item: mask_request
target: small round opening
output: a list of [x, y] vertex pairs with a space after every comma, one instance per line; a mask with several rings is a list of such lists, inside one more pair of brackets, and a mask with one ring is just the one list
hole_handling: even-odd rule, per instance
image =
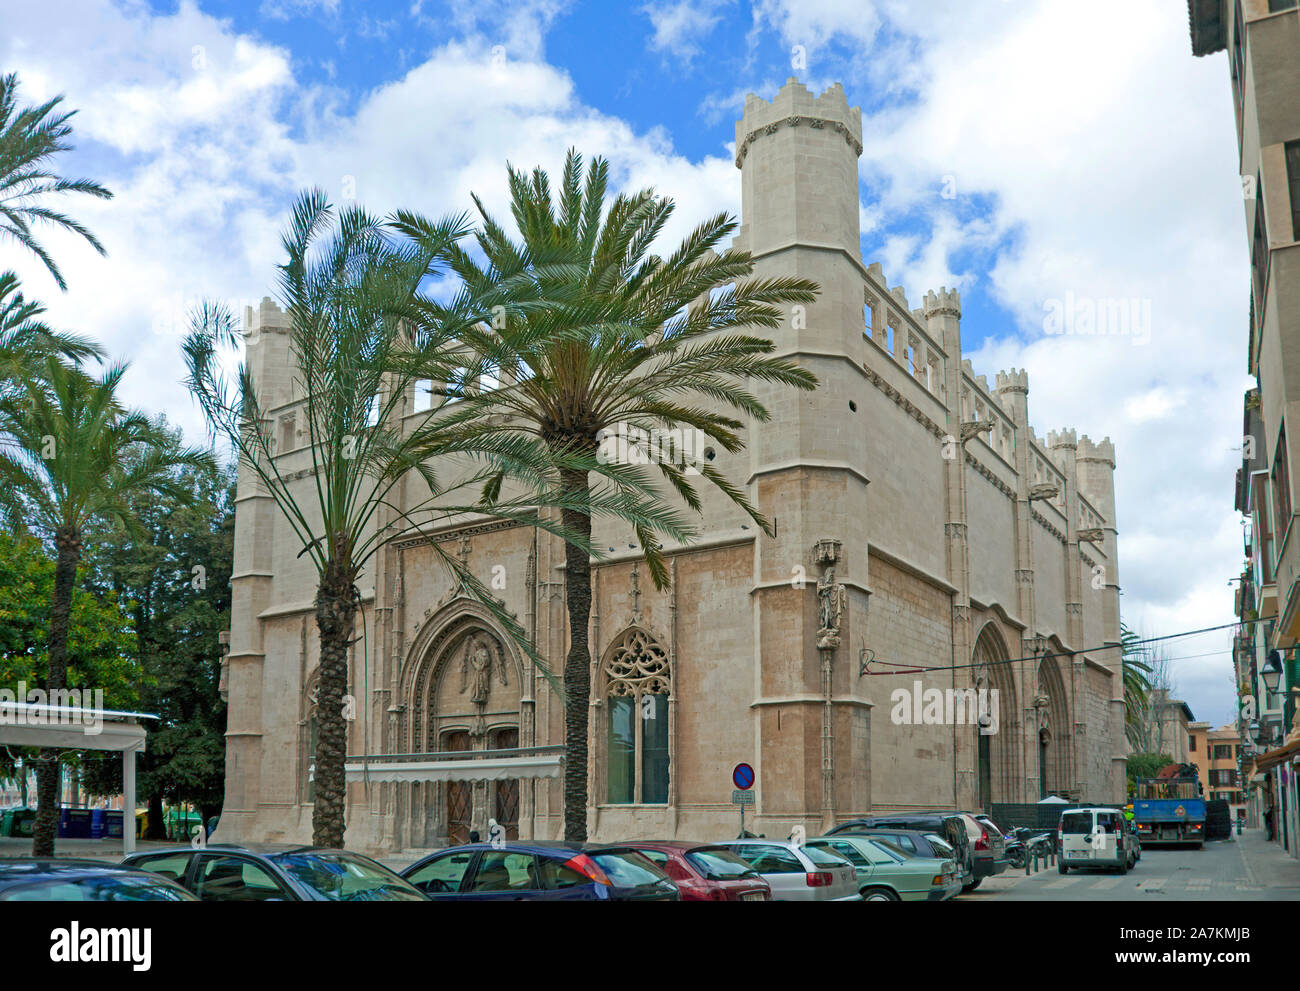
[[704, 456], [706, 460], [712, 462], [716, 457], [716, 451], [711, 447], [706, 447], [704, 451]]
[[850, 400], [848, 405], [851, 411], [856, 412], [858, 408], [855, 401]]

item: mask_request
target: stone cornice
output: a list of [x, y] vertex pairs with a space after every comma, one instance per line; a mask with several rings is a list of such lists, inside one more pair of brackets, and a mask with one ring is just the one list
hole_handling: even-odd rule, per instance
[[914, 403], [903, 395], [878, 373], [864, 365], [863, 370], [866, 377], [877, 389], [883, 393], [915, 420], [922, 425], [936, 437], [941, 438], [945, 435], [944, 429]]
[[1035, 510], [1031, 510], [1032, 518], [1051, 534], [1063, 543], [1067, 543], [1068, 539], [1061, 531]]
[[450, 539], [470, 538], [478, 535], [521, 527], [535, 525], [536, 515], [534, 514], [526, 518], [518, 520], [498, 520], [476, 524], [458, 525], [435, 531], [428, 536], [419, 536], [392, 541], [390, 545], [399, 550], [403, 550], [425, 545], [432, 539], [440, 542]]
[[864, 147], [843, 122], [821, 117], [806, 115], [792, 115], [759, 127], [749, 133], [737, 150], [735, 166], [740, 169], [747, 154], [749, 147], [759, 135], [773, 135], [782, 125], [795, 127], [805, 124], [814, 129], [824, 129], [828, 126], [842, 135], [856, 155], [860, 156]]

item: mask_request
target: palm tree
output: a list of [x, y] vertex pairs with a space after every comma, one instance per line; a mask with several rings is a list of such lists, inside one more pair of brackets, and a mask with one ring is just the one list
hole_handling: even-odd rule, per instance
[[[316, 189], [301, 195], [283, 239], [287, 260], [280, 270], [280, 295], [291, 322], [288, 350], [304, 412], [314, 483], [292, 484], [280, 474], [270, 420], [260, 400], [259, 385], [245, 362], [229, 376], [220, 351], [237, 346], [240, 331], [226, 308], [208, 304], [196, 316], [184, 346], [191, 387], [214, 434], [226, 440], [274, 499], [318, 572], [315, 612], [320, 647], [317, 744], [314, 775], [313, 843], [340, 848], [344, 841], [347, 726], [344, 707], [350, 647], [361, 602], [357, 582], [364, 567], [384, 545], [413, 531], [427, 537], [435, 555], [537, 661], [522, 629], [488, 590], [429, 534], [430, 522], [471, 512], [520, 519], [535, 511], [537, 500], [500, 499], [500, 479], [520, 478], [532, 492], [563, 463], [537, 441], [476, 428], [472, 403], [449, 408], [460, 396], [442, 385], [435, 390], [435, 408], [415, 426], [404, 430], [402, 404], [420, 382], [448, 383], [455, 369], [478, 369], [480, 359], [464, 341], [473, 328], [425, 318], [431, 306], [419, 293], [423, 279], [434, 277], [467, 227], [463, 215], [431, 223], [421, 247], [392, 245], [381, 222], [354, 206], [336, 219], [323, 193]], [[412, 475], [429, 493], [404, 507], [389, 497], [393, 489]], [[490, 506], [476, 494], [485, 486], [494, 492]], [[542, 521], [540, 525], [562, 533], [562, 526]]]
[[12, 272], [0, 272], [0, 392], [7, 392], [38, 370], [43, 360], [50, 355], [59, 356], [76, 363], [92, 358], [101, 358], [104, 352], [98, 345], [80, 336], [52, 330], [42, 319], [45, 309], [43, 305], [24, 296], [17, 276]]
[[77, 111], [59, 112], [62, 95], [35, 106], [17, 107], [18, 76], [11, 73], [0, 77], [0, 231], [28, 249], [42, 261], [61, 289], [66, 291], [67, 284], [54, 260], [33, 233], [33, 226], [46, 225], [70, 231], [81, 236], [103, 256], [105, 249], [95, 235], [73, 218], [46, 205], [47, 198], [66, 193], [81, 193], [104, 199], [112, 198], [112, 192], [93, 180], [64, 178], [53, 169], [51, 161], [57, 154], [72, 149], [66, 141], [72, 130], [69, 121]]
[[[475, 197], [482, 228], [476, 240], [487, 262], [482, 265], [457, 246], [451, 264], [464, 288], [447, 307], [467, 322], [490, 324], [492, 332], [474, 341], [500, 375], [501, 386], [480, 397], [501, 415], [499, 429], [541, 441], [557, 456], [598, 457], [604, 432], [619, 429], [697, 431], [731, 453], [743, 450], [742, 422], [732, 412], [762, 423], [770, 413], [746, 387], [746, 379], [812, 390], [817, 378], [791, 361], [772, 357], [772, 341], [740, 332], [744, 327], [780, 327], [783, 305], [813, 302], [819, 286], [805, 279], [752, 279], [753, 261], [748, 252], [714, 249], [737, 228], [734, 219], [722, 213], [703, 222], [666, 258], [650, 253], [675, 204], [649, 189], [616, 197], [606, 210], [608, 163], [597, 157], [585, 174], [581, 157], [572, 149], [566, 158], [557, 212], [547, 173], [539, 168], [529, 176], [508, 166], [512, 213], [522, 240], [516, 244]], [[591, 583], [588, 551], [594, 508], [590, 473], [580, 465], [560, 472], [559, 492], [575, 503], [562, 511], [564, 527], [582, 538], [566, 545], [565, 584], [570, 644], [564, 667], [565, 729], [565, 839], [586, 839]], [[658, 538], [683, 533], [663, 492], [636, 489], [638, 471], [602, 463], [599, 477], [641, 509], [648, 491], [661, 509], [630, 521], [656, 587], [665, 588], [669, 578]], [[702, 506], [691, 478], [697, 473], [721, 491], [769, 533], [770, 526], [741, 490], [704, 459], [688, 465], [661, 460], [657, 466], [668, 487], [696, 513]], [[393, 224], [419, 246], [432, 243], [438, 228], [414, 213], [399, 212]]]
[[1145, 750], [1144, 729], [1150, 706], [1150, 696], [1154, 686], [1149, 679], [1154, 669], [1149, 662], [1150, 650], [1140, 642], [1139, 635], [1121, 623], [1121, 647], [1123, 688], [1126, 718], [1125, 725], [1125, 734], [1131, 750], [1137, 752]]
[[[149, 490], [184, 495], [175, 483], [174, 470], [186, 465], [216, 469], [210, 453], [176, 446], [172, 438], [141, 414], [124, 410], [115, 395], [127, 366], [115, 364], [96, 379], [54, 357], [45, 358], [39, 379], [29, 379], [26, 389], [0, 398], [0, 429], [13, 443], [0, 451], [0, 481], [17, 500], [29, 527], [55, 546], [56, 568], [50, 611], [46, 691], [59, 691], [66, 687], [69, 617], [84, 535], [90, 525], [106, 518], [132, 528], [131, 498]], [[54, 851], [58, 812], [58, 751], [46, 748], [37, 764], [38, 806], [33, 847], [34, 856], [50, 856]]]

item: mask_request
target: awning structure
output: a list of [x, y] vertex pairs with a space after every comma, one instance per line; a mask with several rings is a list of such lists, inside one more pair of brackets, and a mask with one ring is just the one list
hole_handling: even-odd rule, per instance
[[563, 749], [559, 747], [537, 747], [517, 749], [448, 752], [429, 754], [387, 755], [367, 755], [363, 758], [352, 757], [345, 763], [346, 781], [399, 782], [496, 781], [500, 780], [552, 778], [561, 776], [563, 771]]
[[1300, 753], [1300, 727], [1291, 732], [1281, 746], [1254, 757], [1256, 770], [1265, 771], [1282, 762], [1292, 755]]
[[91, 750], [123, 753], [124, 798], [123, 821], [123, 849], [127, 855], [135, 850], [136, 754], [145, 750], [146, 731], [139, 721], [143, 719], [159, 719], [156, 714], [0, 700], [0, 744], [68, 750]]

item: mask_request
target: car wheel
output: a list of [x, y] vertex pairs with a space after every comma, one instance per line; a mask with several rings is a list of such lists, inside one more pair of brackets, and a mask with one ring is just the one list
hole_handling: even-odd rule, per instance
[[900, 901], [899, 896], [894, 892], [885, 888], [863, 888], [860, 893], [865, 901], [880, 901], [885, 902]]
[[976, 879], [962, 886], [962, 892], [969, 892], [974, 890], [979, 887], [983, 879]]
[[1058, 859], [1058, 868], [1059, 874], [1064, 875], [1068, 874], [1069, 869], [1063, 859]]
[[1129, 864], [1127, 858], [1125, 861], [1116, 868], [1117, 873], [1122, 876], [1127, 875], [1129, 868]]

